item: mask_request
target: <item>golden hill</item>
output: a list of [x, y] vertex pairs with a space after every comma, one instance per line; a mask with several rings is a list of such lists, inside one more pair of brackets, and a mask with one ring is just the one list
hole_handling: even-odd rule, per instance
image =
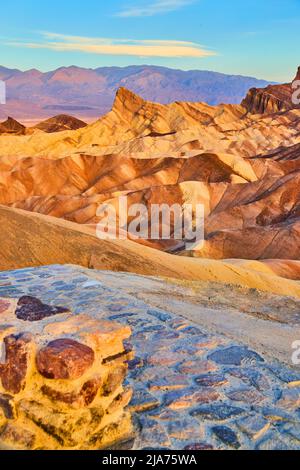
[[106, 270], [130, 272], [149, 276], [173, 278], [183, 281], [193, 281], [197, 280], [219, 282], [257, 289], [282, 295], [300, 297], [300, 281], [288, 279], [280, 277], [275, 273], [292, 277], [292, 270], [295, 274], [294, 279], [300, 279], [300, 262], [279, 262], [266, 263], [258, 262], [251, 264], [234, 260], [221, 261], [192, 259], [160, 252], [151, 248], [129, 241], [111, 241], [99, 240], [84, 226], [55, 218], [0, 206], [0, 221], [2, 229], [0, 233], [0, 243], [2, 248], [0, 252], [0, 268], [6, 270], [32, 266], [55, 264], [77, 264], [81, 266]]

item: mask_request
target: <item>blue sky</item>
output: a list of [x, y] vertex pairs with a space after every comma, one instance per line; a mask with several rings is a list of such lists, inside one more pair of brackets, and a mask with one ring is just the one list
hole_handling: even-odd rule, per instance
[[94, 0], [75, 1], [65, 0], [26, 0], [13, 0], [1, 4], [0, 53], [0, 64], [9, 67], [24, 69], [36, 68], [45, 71], [62, 66], [75, 65], [94, 68], [102, 66], [142, 64], [162, 65], [174, 68], [212, 70], [227, 73], [249, 75], [276, 81], [287, 81], [293, 77], [300, 62], [300, 0], [112, 0], [108, 1]]

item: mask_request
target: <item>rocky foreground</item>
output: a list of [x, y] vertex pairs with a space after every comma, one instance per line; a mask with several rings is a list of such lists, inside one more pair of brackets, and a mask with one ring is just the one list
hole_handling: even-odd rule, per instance
[[[62, 394], [62, 386], [67, 387], [70, 380], [61, 381], [61, 372], [78, 375], [86, 373], [93, 359], [90, 349], [82, 346], [81, 360], [76, 362], [76, 347], [65, 340], [72, 334], [82, 343], [88, 322], [82, 331], [80, 324], [84, 315], [88, 315], [102, 330], [107, 321], [123, 325], [118, 341], [127, 336], [130, 328], [132, 332], [131, 342], [136, 357], [127, 359], [129, 367], [127, 385], [133, 388], [134, 393], [126, 411], [133, 413], [134, 434], [127, 443], [118, 444], [118, 448], [149, 449], [300, 449], [300, 386], [300, 370], [291, 364], [291, 342], [300, 338], [299, 300], [249, 291], [247, 297], [243, 291], [218, 285], [200, 284], [197, 289], [156, 279], [133, 275], [104, 272], [69, 266], [52, 266], [0, 273], [0, 297], [19, 299], [23, 296], [37, 296], [48, 306], [30, 305], [21, 299], [16, 312], [18, 319], [11, 322], [18, 326], [22, 321], [22, 332], [38, 330], [42, 321], [48, 330], [47, 341], [55, 335], [65, 344], [49, 344], [40, 350], [36, 364], [42, 377], [35, 382], [35, 393], [24, 400], [25, 391], [16, 388], [7, 390], [5, 365], [1, 364], [2, 387], [0, 405], [0, 440], [3, 446], [14, 448], [47, 448], [50, 443], [58, 448], [65, 439], [68, 447], [77, 447], [79, 442], [72, 442], [71, 437], [85, 441], [81, 427], [76, 425], [72, 433], [62, 432], [60, 424], [61, 415], [51, 414], [51, 427], [48, 422], [49, 418], [34, 401], [49, 402], [49, 409], [59, 402], [61, 407], [81, 407], [84, 400], [87, 414], [92, 412], [101, 399], [101, 388], [85, 401], [86, 394], [73, 401], [74, 395]], [[60, 360], [65, 360], [63, 353], [48, 361], [54, 348], [73, 351], [72, 368], [59, 368]], [[8, 414], [9, 404], [12, 400], [18, 410], [18, 418]], [[91, 432], [99, 426], [95, 412], [89, 426]], [[256, 334], [251, 336], [251, 323], [253, 319], [257, 327]], [[55, 311], [56, 315], [40, 319], [42, 315]], [[274, 346], [266, 341], [268, 337], [277, 339]], [[104, 378], [102, 366], [98, 371], [99, 379]], [[39, 430], [39, 440], [35, 439], [34, 431]], [[54, 309], [58, 304], [68, 311]], [[247, 322], [242, 325], [244, 337], [239, 330], [242, 321]], [[284, 343], [286, 332], [290, 344]], [[283, 321], [288, 321], [289, 326], [282, 327]], [[26, 432], [18, 427], [26, 425]], [[245, 305], [244, 299], [249, 298], [249, 304]], [[172, 301], [164, 304], [168, 296]], [[67, 397], [68, 404], [61, 399]]]
[[123, 410], [132, 397], [132, 390], [122, 386], [127, 370], [127, 361], [131, 358], [131, 352], [123, 343], [130, 335], [131, 331], [129, 327], [102, 320], [87, 314], [74, 316], [67, 308], [50, 306], [31, 296], [22, 296], [18, 299], [0, 298], [0, 340], [4, 350], [5, 361], [0, 364], [0, 449], [47, 449], [51, 450], [70, 449], [100, 449], [117, 442], [126, 440], [133, 434], [130, 413]]

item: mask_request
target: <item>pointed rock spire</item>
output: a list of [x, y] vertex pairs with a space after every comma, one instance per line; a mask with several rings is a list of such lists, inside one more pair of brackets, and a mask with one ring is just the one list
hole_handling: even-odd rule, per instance
[[300, 80], [300, 67], [299, 65], [298, 70], [296, 76], [294, 80], [295, 81], [296, 80]]
[[118, 110], [118, 111], [127, 109], [129, 111], [134, 113], [140, 109], [144, 102], [144, 100], [138, 95], [124, 87], [120, 87], [117, 92], [116, 95], [113, 107], [113, 110]]

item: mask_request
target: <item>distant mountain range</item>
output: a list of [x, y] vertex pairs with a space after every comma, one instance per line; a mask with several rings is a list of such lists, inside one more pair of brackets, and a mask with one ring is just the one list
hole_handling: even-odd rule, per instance
[[270, 82], [249, 77], [230, 75], [206, 71], [185, 71], [153, 66], [108, 67], [93, 69], [87, 69], [74, 66], [60, 68], [51, 72], [43, 73], [35, 69], [23, 72], [16, 69], [10, 69], [0, 66], [0, 79], [6, 81], [7, 91], [7, 104], [0, 106], [0, 119], [5, 119], [10, 116], [22, 121], [33, 121], [47, 118], [57, 114], [71, 114], [83, 119], [92, 120], [106, 113], [111, 107], [118, 87], [125, 87], [140, 95], [145, 99], [165, 104], [175, 101], [205, 102], [212, 105], [223, 103], [240, 103], [249, 89], [254, 87], [259, 88], [267, 86]]

